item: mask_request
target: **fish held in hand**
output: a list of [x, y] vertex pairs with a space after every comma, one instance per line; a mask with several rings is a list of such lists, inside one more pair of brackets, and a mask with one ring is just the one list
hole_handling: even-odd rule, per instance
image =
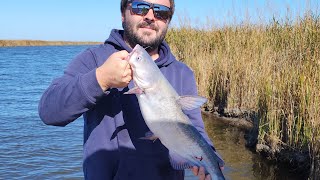
[[225, 179], [219, 165], [220, 159], [213, 149], [194, 126], [187, 116], [182, 112], [185, 110], [192, 110], [198, 108], [206, 102], [206, 98], [198, 96], [179, 96], [178, 94], [164, 76], [149, 54], [140, 45], [136, 45], [132, 52], [129, 55], [127, 60], [131, 66], [133, 73], [133, 79], [135, 87], [129, 90], [126, 94], [135, 94], [138, 100], [141, 112], [145, 121], [151, 132], [146, 133], [146, 137], [141, 138], [156, 141], [158, 138], [164, 146], [169, 150], [170, 161], [173, 168], [181, 170], [192, 167], [193, 166], [204, 167], [207, 173], [211, 175], [212, 179], [216, 179], [220, 180]]

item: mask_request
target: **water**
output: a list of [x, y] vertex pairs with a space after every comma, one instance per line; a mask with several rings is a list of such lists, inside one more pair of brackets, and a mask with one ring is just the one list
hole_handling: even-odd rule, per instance
[[[38, 116], [37, 107], [41, 95], [55, 77], [62, 75], [64, 69], [73, 57], [89, 46], [45, 46], [43, 47], [18, 47], [0, 48], [0, 141], [0, 179], [83, 179], [82, 162], [83, 120], [80, 119], [63, 128], [44, 125]], [[284, 171], [284, 175], [276, 173], [276, 167], [266, 163], [256, 155], [247, 150], [244, 146], [243, 132], [236, 128], [230, 127], [209, 116], [204, 116], [207, 129], [216, 146], [218, 151], [224, 158], [226, 162], [225, 174], [228, 179], [295, 179]], [[189, 170], [186, 173], [186, 179], [190, 180], [196, 179]]]
[[203, 118], [205, 123], [206, 129], [208, 133], [210, 138], [212, 139], [217, 150], [222, 156], [224, 158], [226, 165], [224, 172], [227, 179], [244, 180], [273, 180], [277, 179], [282, 180], [300, 180], [307, 179], [303, 176], [306, 174], [299, 174], [295, 173], [291, 170], [284, 166], [279, 164], [274, 164], [261, 157], [260, 155], [256, 154], [249, 150], [245, 147], [244, 130], [234, 127], [228, 125], [224, 123], [216, 117], [207, 114], [203, 114]]
[[0, 48], [0, 123], [0, 178], [9, 179], [50, 179], [55, 178], [59, 179], [64, 178], [80, 179], [83, 177], [82, 168], [82, 131], [83, 125], [81, 119], [64, 128], [53, 127], [44, 125], [38, 116], [37, 110], [38, 102], [42, 93], [52, 81], [54, 77], [60, 76], [68, 63], [75, 55], [85, 49], [85, 46], [71, 46], [57, 47], [26, 47]]

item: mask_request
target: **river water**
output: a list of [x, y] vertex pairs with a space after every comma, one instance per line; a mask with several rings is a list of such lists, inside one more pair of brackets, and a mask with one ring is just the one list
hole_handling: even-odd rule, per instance
[[[0, 179], [83, 179], [82, 166], [83, 120], [81, 118], [63, 128], [44, 125], [39, 118], [37, 110], [38, 102], [43, 92], [54, 78], [60, 76], [70, 60], [76, 55], [89, 46], [44, 46], [42, 47], [6, 47], [0, 48], [0, 164]], [[222, 123], [217, 119], [211, 116], [203, 115], [207, 130], [215, 145], [217, 150], [223, 157], [226, 163], [224, 173], [228, 179], [301, 179], [296, 175], [292, 175], [285, 169], [278, 170], [277, 166], [266, 163], [265, 161], [245, 148], [243, 136], [244, 132], [238, 129]], [[186, 179], [191, 180], [197, 179], [188, 170], [186, 173]]]

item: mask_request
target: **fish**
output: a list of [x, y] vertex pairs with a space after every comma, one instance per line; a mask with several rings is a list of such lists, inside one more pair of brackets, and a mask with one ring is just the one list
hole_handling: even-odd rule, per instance
[[212, 179], [224, 180], [225, 178], [218, 163], [222, 161], [205, 139], [193, 125], [188, 116], [184, 114], [183, 110], [192, 110], [201, 107], [207, 100], [205, 97], [189, 95], [180, 96], [165, 77], [151, 57], [143, 47], [137, 44], [129, 54], [126, 60], [127, 60], [131, 67], [133, 76], [134, 87], [128, 90], [125, 94], [135, 94], [138, 100], [141, 112], [146, 124], [150, 130], [150, 132], [146, 132], [146, 136], [140, 138], [154, 141], [158, 139], [169, 151], [169, 156], [170, 162], [173, 168], [178, 170], [182, 170], [193, 167], [193, 166], [204, 167], [206, 172], [210, 174]]

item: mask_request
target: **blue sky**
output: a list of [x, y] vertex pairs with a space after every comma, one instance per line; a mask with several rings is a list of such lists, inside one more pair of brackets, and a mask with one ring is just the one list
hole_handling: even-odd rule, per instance
[[[109, 35], [111, 28], [121, 28], [120, 0], [0, 0], [0, 39], [21, 39], [44, 40], [86, 41], [104, 41]], [[178, 26], [186, 21], [195, 26], [203, 26], [209, 23], [217, 25], [232, 23], [246, 19], [250, 19], [251, 22], [259, 22], [268, 21], [273, 14], [278, 17], [288, 14], [293, 17], [300, 15], [307, 9], [311, 9], [319, 14], [320, 0], [176, 0], [176, 13], [171, 23], [171, 26]]]

